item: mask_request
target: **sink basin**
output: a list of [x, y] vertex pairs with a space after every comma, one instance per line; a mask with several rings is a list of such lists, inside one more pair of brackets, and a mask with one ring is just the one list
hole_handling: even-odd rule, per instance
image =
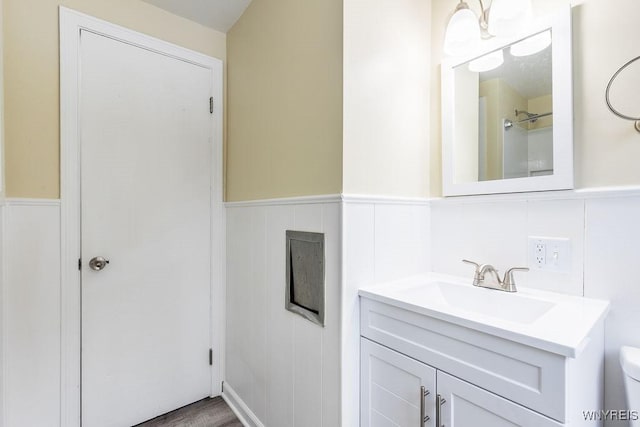
[[[608, 311], [609, 303], [605, 301], [521, 287], [514, 293], [471, 286], [470, 279], [435, 273], [426, 273], [359, 289], [359, 296], [445, 322], [475, 330], [570, 357], [575, 357], [587, 343], [591, 329], [601, 321]], [[379, 316], [384, 319], [385, 314], [380, 311]]]
[[398, 294], [404, 294], [411, 300], [429, 300], [433, 303], [443, 304], [454, 310], [461, 310], [506, 321], [528, 324], [536, 321], [554, 307], [553, 302], [530, 297], [516, 293], [511, 293], [483, 288], [439, 282], [431, 282], [419, 287], [413, 287], [399, 290]]

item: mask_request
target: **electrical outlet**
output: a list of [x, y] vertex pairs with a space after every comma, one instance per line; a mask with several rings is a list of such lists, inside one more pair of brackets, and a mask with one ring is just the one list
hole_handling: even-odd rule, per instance
[[541, 240], [537, 240], [535, 243], [534, 252], [534, 265], [538, 268], [542, 268], [546, 263], [546, 247], [545, 243]]
[[530, 268], [541, 271], [564, 272], [570, 271], [571, 264], [570, 255], [570, 240], [566, 238], [535, 237], [529, 236], [529, 252]]

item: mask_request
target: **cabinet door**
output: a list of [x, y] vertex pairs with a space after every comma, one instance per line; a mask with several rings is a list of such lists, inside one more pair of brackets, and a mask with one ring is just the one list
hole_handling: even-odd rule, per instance
[[438, 394], [444, 401], [440, 405], [440, 427], [511, 427], [515, 426], [530, 427], [558, 427], [564, 425], [517, 404], [464, 381], [458, 379], [438, 370], [437, 375]]
[[385, 426], [412, 427], [426, 427], [435, 426], [435, 369], [415, 360], [361, 337], [361, 427], [381, 427]]

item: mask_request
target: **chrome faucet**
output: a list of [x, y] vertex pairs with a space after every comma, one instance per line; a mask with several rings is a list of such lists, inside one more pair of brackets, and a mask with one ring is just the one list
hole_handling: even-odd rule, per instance
[[467, 260], [461, 260], [464, 262], [475, 266], [475, 273], [473, 282], [473, 286], [475, 286], [499, 290], [507, 292], [516, 292], [517, 290], [515, 280], [513, 276], [513, 271], [529, 271], [529, 268], [525, 267], [514, 267], [507, 270], [504, 275], [504, 279], [501, 280], [498, 271], [491, 264], [479, 264], [475, 262]]

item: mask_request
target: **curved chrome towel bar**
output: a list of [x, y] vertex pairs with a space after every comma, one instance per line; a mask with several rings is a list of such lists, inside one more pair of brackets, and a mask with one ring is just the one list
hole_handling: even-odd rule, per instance
[[605, 99], [608, 107], [612, 113], [621, 118], [626, 120], [630, 120], [635, 122], [634, 126], [636, 131], [640, 132], [640, 117], [632, 117], [621, 113], [615, 109], [612, 105], [610, 101], [610, 89], [614, 81], [621, 72], [630, 65], [634, 62], [640, 59], [640, 55], [630, 60], [618, 69], [613, 75], [609, 81], [606, 88], [605, 95]]

